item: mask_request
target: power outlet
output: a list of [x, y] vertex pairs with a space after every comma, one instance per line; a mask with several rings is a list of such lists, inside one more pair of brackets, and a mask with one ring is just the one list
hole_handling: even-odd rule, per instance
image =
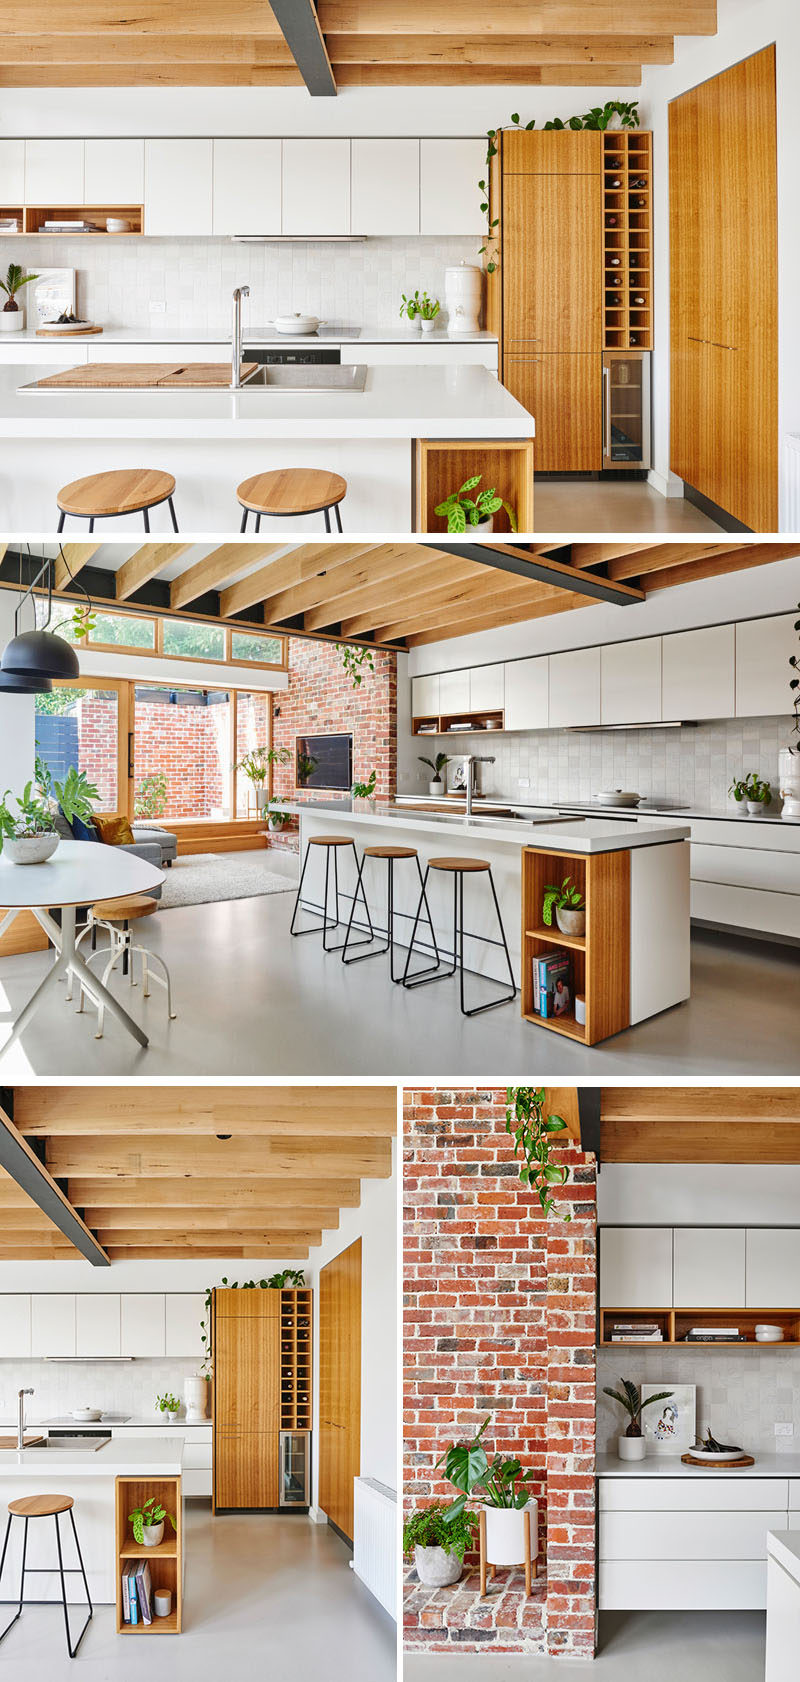
[[794, 1426], [792, 1422], [776, 1422], [774, 1426], [774, 1433], [776, 1437], [792, 1437], [794, 1433]]
[[162, 314], [166, 313], [166, 300], [151, 300], [149, 303], [149, 312], [152, 314]]
[[518, 786], [521, 788], [530, 788], [530, 780], [527, 778], [518, 778]]

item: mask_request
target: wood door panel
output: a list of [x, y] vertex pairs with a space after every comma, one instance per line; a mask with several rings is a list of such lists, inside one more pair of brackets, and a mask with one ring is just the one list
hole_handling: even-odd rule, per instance
[[505, 130], [502, 135], [502, 159], [504, 171], [508, 173], [544, 175], [602, 174], [602, 136], [601, 131]]
[[215, 1386], [215, 1422], [218, 1430], [234, 1428], [277, 1432], [280, 1422], [280, 1319], [227, 1319], [218, 1315], [216, 1320], [214, 1350]]
[[254, 1319], [279, 1319], [281, 1311], [281, 1294], [279, 1290], [258, 1288], [252, 1289], [216, 1289], [216, 1313], [218, 1318]]
[[603, 232], [601, 176], [586, 175], [506, 176], [503, 182], [504, 347], [506, 352], [535, 351], [594, 352], [602, 345], [603, 314]]
[[320, 1271], [319, 1291], [319, 1497], [321, 1509], [348, 1539], [353, 1539], [354, 1480], [360, 1471], [361, 1389], [361, 1240], [357, 1241]]
[[526, 358], [505, 357], [503, 384], [535, 418], [534, 460], [536, 471], [599, 471], [602, 465], [602, 360], [599, 353], [589, 354], [547, 354]]
[[235, 1434], [221, 1433], [217, 1435], [215, 1464], [216, 1506], [230, 1508], [263, 1507], [277, 1508], [279, 1504], [279, 1435], [275, 1432], [243, 1432]]

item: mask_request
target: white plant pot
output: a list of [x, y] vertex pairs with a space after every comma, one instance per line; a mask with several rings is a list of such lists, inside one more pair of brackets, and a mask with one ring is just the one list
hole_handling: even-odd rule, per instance
[[0, 309], [0, 331], [7, 332], [15, 332], [23, 330], [24, 326], [24, 311], [19, 308], [15, 311], [7, 311]]
[[444, 791], [444, 787], [441, 780], [437, 780], [429, 782], [429, 794], [437, 798], [443, 796]]
[[538, 1505], [536, 1499], [531, 1498], [523, 1509], [498, 1509], [485, 1506], [486, 1526], [486, 1562], [496, 1566], [518, 1566], [524, 1563], [524, 1512], [530, 1513], [530, 1534], [531, 1560], [538, 1557]]
[[416, 1546], [414, 1553], [415, 1568], [421, 1585], [436, 1588], [452, 1585], [460, 1579], [462, 1572], [462, 1565], [458, 1555], [450, 1550], [438, 1546], [428, 1547]]
[[800, 819], [800, 753], [794, 753], [787, 746], [779, 751], [779, 791], [783, 801], [782, 817], [787, 818]]
[[586, 908], [575, 909], [556, 907], [556, 919], [558, 927], [563, 933], [577, 937], [585, 936], [586, 916]]
[[435, 330], [437, 318], [427, 319], [421, 317], [421, 330], [424, 335], [432, 333]]
[[195, 1421], [204, 1420], [207, 1416], [206, 1412], [209, 1389], [208, 1381], [200, 1373], [186, 1377], [184, 1384], [184, 1397], [186, 1408], [186, 1421]]
[[152, 1526], [143, 1525], [143, 1533], [144, 1545], [148, 1547], [153, 1547], [159, 1545], [163, 1539], [165, 1526], [164, 1520], [160, 1524]]
[[753, 815], [758, 815], [762, 813], [766, 804], [758, 801], [746, 801], [748, 814]]
[[618, 1437], [618, 1456], [621, 1460], [638, 1461], [646, 1458], [646, 1443], [643, 1436], [631, 1437], [624, 1434]]
[[18, 838], [5, 838], [3, 845], [3, 852], [10, 862], [16, 865], [31, 865], [43, 863], [53, 855], [58, 848], [60, 837], [55, 833], [37, 836]]

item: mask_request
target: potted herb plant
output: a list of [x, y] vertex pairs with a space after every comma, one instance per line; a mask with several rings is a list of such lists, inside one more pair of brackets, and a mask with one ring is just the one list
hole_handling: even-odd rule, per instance
[[252, 784], [257, 810], [261, 811], [266, 798], [270, 769], [276, 765], [285, 765], [291, 762], [291, 753], [287, 747], [271, 748], [260, 746], [250, 750], [241, 761], [236, 763], [234, 770], [241, 771]]
[[180, 1407], [180, 1402], [172, 1393], [167, 1392], [162, 1395], [157, 1396], [155, 1405], [156, 1411], [161, 1413], [169, 1424], [174, 1423]]
[[438, 299], [431, 299], [424, 290], [419, 301], [418, 311], [423, 335], [434, 331], [436, 318], [440, 311], [440, 303]]
[[23, 287], [39, 278], [37, 274], [26, 274], [20, 265], [11, 263], [8, 268], [5, 280], [0, 279], [0, 287], [6, 295], [6, 301], [0, 314], [0, 331], [20, 331], [24, 325], [24, 316], [16, 300], [16, 296]]
[[428, 1506], [412, 1510], [405, 1522], [403, 1532], [403, 1551], [405, 1556], [412, 1556], [419, 1581], [424, 1586], [434, 1588], [449, 1586], [457, 1582], [462, 1572], [465, 1552], [472, 1544], [477, 1521], [473, 1513], [464, 1511], [455, 1517], [447, 1518], [444, 1502], [434, 1502]]
[[617, 1437], [618, 1457], [624, 1460], [640, 1460], [645, 1458], [646, 1444], [642, 1435], [641, 1416], [644, 1407], [667, 1399], [674, 1393], [664, 1392], [652, 1395], [642, 1401], [640, 1387], [630, 1380], [621, 1379], [622, 1391], [607, 1386], [603, 1386], [603, 1392], [621, 1405], [630, 1418], [625, 1433]]
[[[779, 751], [779, 783], [783, 806], [781, 816], [788, 819], [800, 819], [800, 655], [791, 655], [788, 660], [792, 674], [789, 681], [793, 718], [791, 732], [795, 740]], [[794, 623], [794, 632], [800, 632], [800, 619]]]
[[458, 490], [451, 493], [434, 510], [436, 515], [446, 519], [448, 533], [460, 534], [466, 530], [467, 524], [479, 528], [482, 534], [492, 532], [494, 515], [502, 509], [506, 512], [512, 530], [517, 531], [517, 518], [514, 510], [493, 488], [480, 491], [474, 498], [467, 494], [480, 486], [482, 475], [476, 475], [467, 479]]
[[772, 790], [769, 781], [761, 779], [756, 772], [750, 772], [745, 778], [734, 780], [727, 791], [736, 803], [746, 803], [748, 813], [757, 815], [772, 799]]
[[165, 1520], [169, 1521], [174, 1532], [176, 1528], [175, 1516], [167, 1511], [157, 1497], [153, 1496], [131, 1512], [128, 1517], [132, 1527], [135, 1541], [141, 1546], [153, 1547], [158, 1546], [163, 1539], [165, 1524]]
[[274, 808], [270, 808], [268, 815], [268, 828], [272, 831], [281, 831], [289, 825], [292, 820], [292, 815], [288, 812]]
[[449, 761], [448, 755], [440, 751], [433, 760], [425, 756], [419, 756], [419, 762], [431, 769], [433, 775], [429, 782], [429, 793], [434, 796], [442, 795], [443, 789], [443, 779], [442, 774]]
[[[4, 851], [11, 864], [24, 865], [40, 864], [53, 856], [59, 845], [59, 836], [56, 830], [55, 818], [40, 795], [33, 795], [33, 780], [25, 785], [22, 795], [13, 797], [7, 789], [0, 804], [0, 852]], [[10, 798], [14, 799], [14, 811], [8, 804]]]
[[586, 918], [585, 898], [568, 875], [563, 880], [560, 886], [545, 886], [542, 913], [544, 926], [552, 927], [553, 913], [555, 911], [557, 925], [561, 932], [572, 936], [581, 937], [585, 934]]
[[416, 330], [419, 324], [421, 302], [418, 289], [411, 295], [401, 294], [401, 304], [399, 314], [406, 319], [409, 329]]
[[486, 1560], [496, 1566], [519, 1565], [524, 1559], [524, 1533], [523, 1516], [526, 1511], [530, 1514], [532, 1552], [536, 1552], [537, 1502], [530, 1494], [529, 1487], [534, 1475], [532, 1470], [524, 1471], [517, 1456], [488, 1456], [483, 1438], [491, 1416], [487, 1416], [471, 1441], [451, 1445], [436, 1465], [444, 1468], [445, 1477], [461, 1493], [446, 1511], [448, 1522], [453, 1522], [464, 1514], [469, 1499], [477, 1499], [486, 1510]]

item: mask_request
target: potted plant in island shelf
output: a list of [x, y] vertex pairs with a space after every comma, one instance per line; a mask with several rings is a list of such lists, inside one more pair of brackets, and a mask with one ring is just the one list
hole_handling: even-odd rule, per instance
[[268, 782], [271, 768], [277, 765], [285, 765], [291, 762], [291, 753], [287, 747], [271, 748], [259, 746], [248, 751], [241, 761], [235, 764], [234, 769], [241, 772], [252, 783], [257, 812], [261, 814], [268, 795]]
[[163, 1539], [166, 1519], [176, 1532], [175, 1516], [168, 1512], [158, 1498], [153, 1496], [131, 1512], [128, 1517], [132, 1527], [135, 1540], [139, 1546], [153, 1547], [158, 1546]]
[[462, 1572], [465, 1552], [473, 1543], [477, 1519], [475, 1514], [464, 1510], [456, 1516], [448, 1516], [443, 1502], [434, 1502], [428, 1506], [411, 1510], [405, 1522], [403, 1532], [403, 1551], [405, 1556], [412, 1556], [420, 1585], [435, 1588], [449, 1586], [457, 1582]]
[[419, 762], [431, 769], [433, 775], [429, 782], [429, 793], [434, 796], [442, 795], [444, 789], [442, 773], [449, 762], [448, 756], [440, 751], [433, 760], [425, 756], [419, 756]]
[[630, 1418], [625, 1433], [617, 1437], [618, 1458], [625, 1460], [640, 1460], [646, 1457], [646, 1445], [641, 1426], [642, 1408], [667, 1399], [674, 1393], [666, 1392], [654, 1394], [642, 1401], [640, 1388], [630, 1380], [621, 1379], [622, 1392], [607, 1386], [603, 1386], [603, 1393], [621, 1405]]
[[39, 278], [37, 274], [26, 274], [19, 264], [10, 263], [4, 280], [0, 279], [0, 287], [6, 295], [6, 301], [0, 314], [0, 331], [20, 331], [24, 325], [24, 316], [15, 298], [23, 287]]
[[563, 880], [560, 886], [545, 886], [542, 914], [544, 926], [552, 927], [554, 909], [558, 928], [562, 933], [576, 937], [585, 936], [586, 918], [586, 907], [584, 897], [568, 875]]
[[[793, 654], [788, 658], [792, 674], [789, 683], [793, 716], [791, 732], [795, 740], [779, 751], [779, 791], [783, 800], [782, 817], [788, 819], [800, 819], [800, 656]], [[794, 631], [800, 634], [800, 619], [794, 623]]]
[[[55, 818], [44, 799], [32, 792], [34, 783], [30, 780], [20, 796], [12, 796], [10, 790], [6, 790], [0, 805], [0, 852], [4, 852], [11, 863], [18, 865], [30, 865], [43, 863], [53, 855], [59, 846], [60, 838], [56, 830]], [[9, 805], [9, 798], [14, 799], [14, 810]]]
[[750, 772], [742, 779], [736, 779], [729, 787], [728, 794], [737, 803], [746, 803], [748, 813], [752, 815], [760, 813], [764, 807], [770, 803], [772, 796], [771, 784], [766, 780], [761, 779], [756, 772]]
[[156, 1397], [155, 1410], [165, 1416], [168, 1423], [173, 1424], [175, 1420], [180, 1407], [180, 1402], [172, 1393], [168, 1392]]
[[435, 514], [446, 519], [448, 533], [460, 534], [465, 532], [468, 524], [479, 529], [482, 535], [493, 531], [494, 515], [502, 509], [506, 512], [512, 530], [517, 531], [517, 520], [515, 511], [493, 488], [480, 491], [474, 498], [467, 495], [481, 484], [482, 475], [474, 475], [467, 479], [458, 490], [451, 493], [434, 509]]
[[537, 1554], [537, 1502], [530, 1494], [529, 1487], [534, 1475], [532, 1470], [524, 1471], [518, 1457], [496, 1455], [490, 1460], [482, 1439], [492, 1416], [487, 1416], [471, 1441], [451, 1445], [437, 1463], [437, 1469], [443, 1466], [445, 1478], [461, 1492], [445, 1513], [449, 1523], [461, 1517], [471, 1499], [477, 1499], [485, 1511], [485, 1560], [495, 1566], [521, 1565], [525, 1556], [524, 1515], [529, 1514], [532, 1559]]

